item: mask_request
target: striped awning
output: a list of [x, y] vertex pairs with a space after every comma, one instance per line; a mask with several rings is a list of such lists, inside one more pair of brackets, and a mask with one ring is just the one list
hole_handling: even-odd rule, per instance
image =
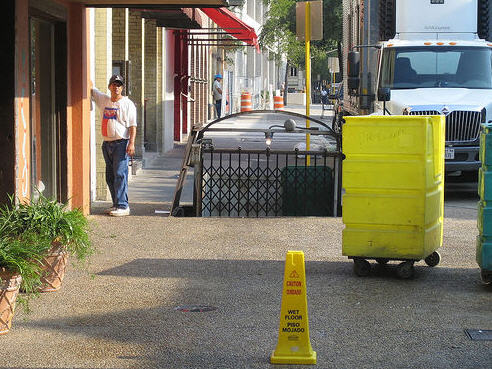
[[253, 27], [248, 25], [240, 19], [233, 13], [227, 9], [222, 7], [223, 8], [201, 8], [201, 10], [221, 28], [233, 37], [250, 45], [253, 46], [260, 52], [258, 41], [258, 37]]

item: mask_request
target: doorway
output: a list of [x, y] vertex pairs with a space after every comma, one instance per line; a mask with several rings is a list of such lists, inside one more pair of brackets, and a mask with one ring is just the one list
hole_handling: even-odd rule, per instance
[[31, 133], [31, 188], [32, 198], [36, 199], [40, 193], [49, 198], [54, 198], [60, 201], [66, 201], [67, 188], [66, 183], [66, 65], [66, 32], [65, 23], [58, 23], [31, 16], [30, 21], [30, 65], [31, 111], [30, 115]]

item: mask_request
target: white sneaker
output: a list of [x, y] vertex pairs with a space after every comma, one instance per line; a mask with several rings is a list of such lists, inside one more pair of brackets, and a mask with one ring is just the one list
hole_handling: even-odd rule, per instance
[[119, 208], [114, 210], [109, 213], [110, 216], [126, 216], [130, 215], [130, 208], [128, 207], [125, 209], [121, 209]]
[[113, 206], [114, 207], [107, 208], [104, 212], [106, 213], [104, 214], [109, 214], [113, 211], [117, 209], [117, 208]]

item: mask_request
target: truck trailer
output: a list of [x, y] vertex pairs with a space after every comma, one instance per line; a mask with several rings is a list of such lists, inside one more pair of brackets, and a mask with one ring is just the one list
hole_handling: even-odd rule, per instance
[[479, 155], [479, 136], [481, 123], [492, 122], [492, 44], [489, 29], [490, 8], [488, 0], [343, 0], [343, 47], [342, 56], [344, 93], [340, 111], [335, 114], [334, 127], [340, 127], [344, 115], [385, 114], [394, 115], [446, 115], [446, 126], [445, 170], [449, 174], [476, 173], [480, 166]]

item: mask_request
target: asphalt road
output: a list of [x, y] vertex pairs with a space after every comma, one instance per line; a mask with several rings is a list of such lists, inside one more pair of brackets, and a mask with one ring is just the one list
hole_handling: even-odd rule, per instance
[[[284, 122], [289, 119], [294, 120], [296, 129], [307, 128], [305, 127], [315, 128], [324, 133], [328, 133], [328, 129], [324, 126], [312, 121], [307, 122], [304, 118], [286, 113], [282, 112], [274, 114], [250, 114], [223, 120], [211, 126], [215, 130], [223, 130], [221, 131], [214, 131], [205, 133], [204, 137], [212, 139], [212, 142], [215, 148], [235, 148], [240, 147], [243, 149], [265, 149], [266, 145], [265, 140], [265, 134], [261, 131], [270, 128], [277, 131], [273, 135], [270, 147], [273, 150], [293, 150], [297, 148], [300, 150], [305, 150], [306, 140], [306, 133], [286, 132], [284, 129]], [[334, 138], [329, 135], [320, 135], [315, 131], [311, 136], [311, 150], [335, 150], [336, 144]], [[331, 127], [331, 112], [326, 112], [322, 121], [329, 127]], [[293, 110], [294, 113], [303, 114], [305, 113], [302, 108]], [[249, 132], [241, 131], [242, 129], [249, 130], [261, 130], [258, 132]], [[317, 113], [314, 117], [320, 119]]]

